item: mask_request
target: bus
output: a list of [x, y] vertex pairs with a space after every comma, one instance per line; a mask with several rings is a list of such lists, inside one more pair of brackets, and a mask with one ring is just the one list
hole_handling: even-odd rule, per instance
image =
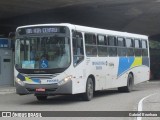
[[48, 96], [57, 95], [78, 94], [84, 99], [82, 100], [90, 101], [93, 97], [95, 91], [105, 90], [111, 88], [118, 88], [119, 91], [124, 92], [128, 92], [132, 91], [134, 85], [141, 82], [149, 80], [150, 70], [150, 63], [149, 50], [148, 37], [144, 35], [134, 34], [125, 32], [121, 32], [96, 28], [77, 25], [66, 23], [61, 23], [59, 24], [42, 24], [23, 26], [17, 28], [16, 31], [15, 56], [15, 79], [16, 93], [20, 95], [34, 94], [38, 100], [46, 100]]

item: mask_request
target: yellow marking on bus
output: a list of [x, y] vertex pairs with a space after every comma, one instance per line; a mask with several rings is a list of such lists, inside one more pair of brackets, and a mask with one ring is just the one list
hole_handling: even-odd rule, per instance
[[25, 76], [25, 80], [28, 82], [33, 82], [30, 78], [26, 77]]
[[142, 65], [142, 57], [136, 57], [135, 56], [134, 61], [131, 66], [131, 69], [133, 67]]

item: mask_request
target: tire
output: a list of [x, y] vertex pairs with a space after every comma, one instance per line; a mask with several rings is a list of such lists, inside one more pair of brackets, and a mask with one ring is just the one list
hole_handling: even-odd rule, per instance
[[93, 98], [94, 86], [92, 78], [88, 78], [87, 80], [86, 87], [86, 92], [82, 94], [83, 96], [83, 100], [88, 101], [89, 101]]
[[47, 100], [47, 96], [36, 96], [37, 100], [39, 101], [43, 101]]
[[134, 78], [132, 74], [131, 73], [128, 75], [127, 82], [127, 86], [121, 87], [118, 88], [118, 91], [121, 92], [131, 92], [133, 89], [134, 82]]

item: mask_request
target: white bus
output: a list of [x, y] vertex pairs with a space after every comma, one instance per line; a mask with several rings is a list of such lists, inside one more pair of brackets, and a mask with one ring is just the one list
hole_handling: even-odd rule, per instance
[[83, 99], [88, 101], [92, 99], [94, 91], [97, 91], [112, 88], [118, 88], [119, 91], [130, 92], [132, 89], [134, 84], [149, 80], [150, 68], [149, 46], [148, 41], [148, 37], [144, 35], [134, 34], [131, 33], [114, 31], [96, 28], [82, 26], [64, 23], [60, 24], [43, 24], [23, 26], [17, 28], [16, 33], [15, 56], [15, 79], [16, 91], [18, 95], [34, 94], [38, 100], [43, 100], [47, 99], [47, 96], [63, 94], [81, 94]]

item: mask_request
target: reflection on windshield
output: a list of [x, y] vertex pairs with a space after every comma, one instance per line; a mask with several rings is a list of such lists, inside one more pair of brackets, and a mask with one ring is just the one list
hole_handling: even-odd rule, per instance
[[29, 37], [21, 39], [17, 39], [16, 44], [16, 54], [15, 58], [16, 67], [26, 69], [46, 69], [63, 68], [68, 67], [68, 66], [70, 62], [70, 55], [69, 38], [65, 37], [57, 37], [53, 36], [55, 37]]

